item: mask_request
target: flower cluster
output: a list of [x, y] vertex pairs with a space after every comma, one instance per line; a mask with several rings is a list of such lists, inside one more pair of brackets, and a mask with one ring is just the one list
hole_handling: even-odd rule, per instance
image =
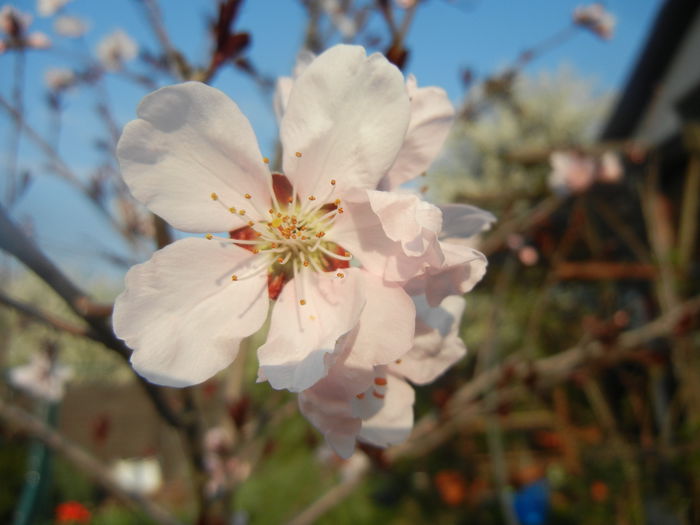
[[179, 240], [128, 272], [125, 291], [117, 298], [113, 319], [115, 332], [134, 350], [131, 360], [135, 370], [150, 381], [169, 386], [188, 386], [208, 379], [232, 362], [243, 339], [258, 331], [269, 317], [267, 341], [258, 349], [259, 379], [277, 388], [299, 393], [300, 409], [341, 456], [350, 456], [357, 438], [383, 447], [404, 440], [412, 426], [413, 391], [407, 381], [420, 385], [433, 380], [466, 352], [456, 332], [465, 301], [460, 297], [479, 281], [486, 270], [486, 257], [461, 240], [483, 231], [494, 219], [491, 214], [467, 205], [434, 206], [398, 186], [422, 174], [436, 157], [451, 126], [454, 111], [443, 90], [419, 87], [379, 54], [368, 56], [360, 46], [337, 46], [297, 68], [296, 78], [281, 81], [276, 106], [281, 119], [282, 173], [270, 172], [268, 159], [260, 153], [252, 128], [234, 102], [214, 88], [192, 82], [163, 88], [146, 97], [138, 108], [139, 118], [126, 126], [117, 151], [124, 180], [137, 200], [180, 230], [207, 235]]
[[605, 184], [615, 184], [620, 182], [624, 176], [624, 168], [618, 154], [608, 151], [599, 156], [588, 155], [574, 151], [553, 151], [550, 156], [550, 165], [552, 169], [548, 179], [548, 184], [554, 192], [564, 196], [571, 194], [578, 194], [587, 191], [594, 183], [599, 182]]
[[8, 50], [29, 48], [38, 49], [45, 49], [51, 46], [51, 41], [43, 32], [29, 32], [29, 28], [32, 22], [33, 17], [29, 14], [23, 12], [8, 4], [3, 6], [0, 10], [0, 33], [4, 34], [6, 38], [0, 38], [0, 54]]
[[573, 17], [574, 23], [589, 30], [605, 40], [612, 38], [616, 23], [614, 15], [607, 11], [603, 5], [599, 3], [592, 3], [592, 4], [577, 7], [574, 11]]

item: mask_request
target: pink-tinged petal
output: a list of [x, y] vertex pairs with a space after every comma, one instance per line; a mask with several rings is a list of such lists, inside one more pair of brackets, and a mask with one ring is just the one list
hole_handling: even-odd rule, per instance
[[437, 306], [446, 297], [450, 295], [460, 295], [468, 292], [482, 279], [486, 271], [487, 263], [485, 256], [476, 250], [466, 245], [454, 242], [442, 241], [440, 246], [445, 257], [443, 265], [439, 267], [430, 267], [421, 275], [409, 281], [405, 286], [406, 291], [413, 296], [425, 293], [429, 306]]
[[421, 175], [428, 169], [441, 150], [451, 128], [454, 117], [455, 111], [445, 91], [436, 87], [417, 88], [415, 77], [412, 75], [407, 78], [407, 89], [410, 99], [411, 116], [409, 125], [403, 145], [393, 165], [387, 174], [381, 181], [379, 187], [388, 190], [396, 188], [403, 183]]
[[252, 253], [237, 246], [199, 238], [188, 238], [174, 243], [156, 252], [148, 262], [134, 266], [126, 275], [126, 290], [117, 298], [114, 309], [113, 322], [115, 333], [134, 350], [131, 361], [136, 371], [151, 382], [168, 386], [185, 386], [199, 383], [209, 378], [231, 363], [237, 354], [240, 341], [258, 330], [266, 319], [269, 302], [267, 295], [267, 275], [263, 273], [233, 282], [231, 275], [252, 275], [260, 262]]
[[393, 282], [409, 280], [424, 271], [427, 266], [442, 265], [443, 257], [437, 241], [420, 256], [411, 256], [406, 254], [401, 242], [392, 240], [385, 231], [380, 217], [373, 211], [365, 191], [357, 191], [343, 202], [344, 213], [338, 217], [327, 237], [345, 248], [371, 273]]
[[303, 50], [298, 54], [292, 77], [279, 77], [277, 81], [273, 103], [275, 112], [278, 122], [281, 122], [283, 116], [286, 110], [290, 93], [296, 79], [317, 56], [308, 50]]
[[397, 375], [405, 377], [415, 384], [423, 385], [433, 381], [466, 354], [466, 349], [459, 335], [460, 320], [464, 311], [466, 301], [460, 296], [447, 296], [438, 307], [430, 307], [423, 296], [415, 297], [417, 313], [416, 333], [412, 349], [397, 361], [389, 365], [389, 369]]
[[[371, 292], [367, 294], [367, 300], [357, 328], [345, 341], [346, 348], [339, 360], [348, 372], [355, 371], [355, 389], [347, 392], [352, 395], [362, 392], [370, 386], [373, 375], [374, 366], [392, 363], [410, 350], [413, 345], [415, 329], [416, 310], [413, 301], [399, 284], [385, 282], [380, 278], [365, 272], [365, 285]], [[365, 372], [360, 378], [360, 370]]]
[[302, 413], [324, 436], [330, 447], [340, 456], [346, 459], [351, 456], [355, 448], [356, 436], [361, 430], [361, 420], [352, 414], [352, 405], [342, 386], [337, 383], [337, 376], [330, 372], [329, 375], [321, 380], [309, 389], [305, 390], [299, 394], [299, 406]]
[[443, 217], [442, 231], [440, 233], [440, 237], [445, 239], [450, 238], [468, 238], [477, 235], [490, 228], [491, 224], [497, 220], [495, 216], [491, 213], [474, 206], [463, 204], [448, 204], [439, 206]]
[[[220, 91], [196, 81], [163, 88], [145, 97], [138, 108], [139, 118], [127, 124], [117, 147], [117, 154], [124, 179], [134, 196], [151, 210], [179, 229], [192, 232], [227, 231], [236, 229], [250, 219], [262, 219], [269, 206], [269, 172], [262, 159], [254, 133], [248, 121], [233, 101]], [[230, 212], [231, 208], [245, 211], [245, 216]]]
[[381, 447], [385, 447], [403, 442], [407, 439], [411, 432], [413, 425], [413, 405], [415, 401], [415, 393], [411, 386], [403, 380], [390, 374], [386, 376], [386, 384], [380, 392], [375, 389], [369, 392], [361, 399], [355, 398], [353, 402], [354, 413], [363, 419], [362, 428], [358, 436], [359, 440]]
[[322, 199], [330, 189], [330, 180], [334, 178], [337, 182], [336, 190], [340, 192], [349, 187], [374, 188], [393, 163], [401, 147], [410, 117], [410, 105], [401, 72], [381, 55], [375, 54], [367, 57], [362, 47], [338, 45], [325, 52], [313, 61], [295, 81], [280, 130], [284, 154], [283, 161], [284, 172], [292, 181], [302, 198], [313, 195]]
[[273, 310], [267, 342], [258, 349], [261, 378], [268, 380], [274, 389], [287, 389], [291, 391], [300, 391], [309, 388], [327, 374], [328, 368], [327, 355], [335, 350], [339, 340], [355, 327], [365, 304], [365, 289], [364, 280], [358, 268], [348, 268], [344, 272], [345, 278], [336, 277], [335, 273], [321, 273], [309, 271], [301, 271], [284, 287]]
[[277, 80], [273, 101], [273, 105], [276, 117], [278, 122], [280, 123], [285, 112], [291, 90], [294, 84], [294, 79], [290, 77], [279, 77]]
[[422, 256], [432, 246], [436, 243], [442, 224], [442, 214], [439, 208], [423, 200], [415, 194], [380, 191], [367, 191], [370, 206], [381, 222], [384, 231], [391, 240], [400, 242], [405, 253], [411, 257]]

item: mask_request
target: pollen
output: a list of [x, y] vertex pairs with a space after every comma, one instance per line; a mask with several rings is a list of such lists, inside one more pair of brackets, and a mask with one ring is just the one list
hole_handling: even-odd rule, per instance
[[243, 216], [244, 214], [245, 216], [246, 212], [244, 209], [242, 209], [238, 211], [239, 215]]
[[265, 164], [269, 164], [270, 161], [268, 157], [263, 157], [263, 161]]
[[343, 278], [344, 278], [344, 274], [339, 272], [340, 273], [335, 274], [338, 276], [336, 277]]
[[274, 215], [274, 211], [271, 207], [268, 211], [268, 213], [272, 215], [273, 213]]
[[238, 276], [234, 274], [231, 276], [231, 280], [233, 281], [237, 281], [238, 280]]
[[299, 302], [299, 304], [303, 306], [304, 305], [306, 305], [306, 301], [305, 299], [301, 299]]
[[334, 203], [337, 207], [341, 202], [341, 200], [340, 199], [336, 199], [334, 202]]
[[211, 199], [215, 201], [218, 200], [218, 196], [217, 193], [213, 192], [210, 195]]
[[247, 193], [243, 196], [247, 199], [251, 199], [253, 197], [248, 193]]
[[213, 237], [213, 235], [209, 233], [208, 232], [205, 236], [205, 237], [207, 240], [211, 240]]
[[250, 220], [249, 222], [248, 220], [248, 226], [252, 227], [255, 224], [254, 221]]
[[359, 399], [364, 399], [365, 395], [364, 393], [360, 393], [356, 395], [356, 398]]
[[330, 184], [334, 186], [335, 184], [336, 186], [336, 181], [335, 179], [331, 179]]
[[300, 152], [296, 152], [295, 155], [297, 158], [301, 158], [302, 157], [302, 153]]
[[252, 253], [256, 254], [260, 253], [260, 250], [257, 248], [253, 248], [252, 251]]
[[288, 197], [287, 202], [291, 204], [293, 201], [293, 197], [289, 196], [291, 197]]
[[316, 197], [312, 195], [311, 194], [308, 198], [309, 201], [315, 201], [316, 199]]
[[344, 213], [344, 209], [342, 208], [338, 208], [338, 210], [337, 210], [339, 214], [340, 214]]
[[387, 383], [387, 379], [383, 377], [377, 377], [374, 379], [374, 383], [379, 386], [385, 386]]
[[237, 210], [235, 207], [231, 207], [230, 209], [229, 207], [229, 212], [233, 214], [234, 214], [238, 211]]
[[277, 258], [277, 262], [280, 264], [282, 264], [284, 260], [282, 257], [278, 257], [280, 258]]
[[401, 364], [402, 360], [400, 359], [398, 359], [394, 362], [397, 364]]
[[321, 231], [317, 233], [316, 232], [316, 237], [319, 238], [321, 238], [325, 236], [325, 232]]
[[310, 263], [308, 260], [305, 260], [303, 263], [304, 266], [307, 267], [311, 264]]

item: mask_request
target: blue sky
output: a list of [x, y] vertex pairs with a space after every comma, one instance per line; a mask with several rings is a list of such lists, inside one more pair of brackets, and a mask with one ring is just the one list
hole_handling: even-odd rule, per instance
[[[414, 73], [421, 85], [436, 85], [445, 88], [455, 103], [461, 98], [460, 69], [467, 66], [480, 77], [506, 66], [526, 48], [554, 34], [569, 23], [573, 9], [582, 2], [574, 0], [426, 0], [419, 10], [406, 43], [412, 52], [406, 72]], [[37, 174], [35, 181], [12, 212], [18, 220], [31, 219], [37, 241], [71, 273], [83, 275], [104, 270], [94, 265], [94, 257], [103, 245], [122, 253], [125, 248], [88, 204], [61, 181], [43, 173], [42, 160], [25, 141], [21, 153], [22, 165], [32, 167]], [[572, 65], [582, 76], [594, 79], [600, 91], [619, 90], [623, 85], [661, 2], [657, 0], [611, 0], [606, 3], [618, 20], [614, 38], [606, 43], [582, 30], [564, 44], [527, 66], [527, 74], [555, 70], [563, 64]], [[67, 5], [67, 12], [89, 19], [91, 30], [83, 43], [57, 38], [55, 50], [28, 54], [25, 95], [29, 121], [40, 131], [48, 130], [49, 122], [44, 99], [43, 73], [49, 66], [69, 66], [76, 63], [75, 57], [89, 53], [102, 36], [120, 27], [150, 48], [157, 48], [136, 0], [75, 0]], [[261, 70], [273, 76], [285, 75], [290, 72], [303, 37], [305, 13], [297, 0], [246, 0], [237, 27], [252, 34], [251, 59]], [[90, 93], [79, 90], [67, 95], [60, 152], [77, 173], [86, 176], [100, 158], [93, 145], [95, 138], [104, 135], [104, 129], [94, 115], [94, 100]], [[214, 0], [161, 0], [164, 22], [177, 46], [193, 61], [204, 60], [210, 43], [204, 30], [204, 18], [214, 12]], [[258, 134], [262, 152], [272, 154], [276, 125], [270, 104], [247, 77], [229, 69], [218, 76], [214, 84], [232, 97], [250, 119]], [[118, 123], [123, 124], [133, 118], [139, 100], [148, 91], [113, 77], [107, 84], [111, 108]], [[14, 57], [7, 53], [0, 57], [0, 93], [9, 98]], [[5, 163], [10, 132], [7, 117], [0, 117], [0, 162]], [[51, 34], [51, 19], [37, 18], [33, 27]], [[14, 2], [21, 10], [34, 11], [34, 0]]]

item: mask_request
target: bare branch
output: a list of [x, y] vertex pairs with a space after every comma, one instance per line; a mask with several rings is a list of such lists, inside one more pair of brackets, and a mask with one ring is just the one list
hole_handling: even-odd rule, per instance
[[8, 296], [0, 291], [0, 303], [17, 311], [21, 314], [43, 324], [64, 332], [75, 335], [93, 338], [95, 334], [92, 334], [90, 330], [82, 326], [74, 325], [55, 316], [18, 301]]

